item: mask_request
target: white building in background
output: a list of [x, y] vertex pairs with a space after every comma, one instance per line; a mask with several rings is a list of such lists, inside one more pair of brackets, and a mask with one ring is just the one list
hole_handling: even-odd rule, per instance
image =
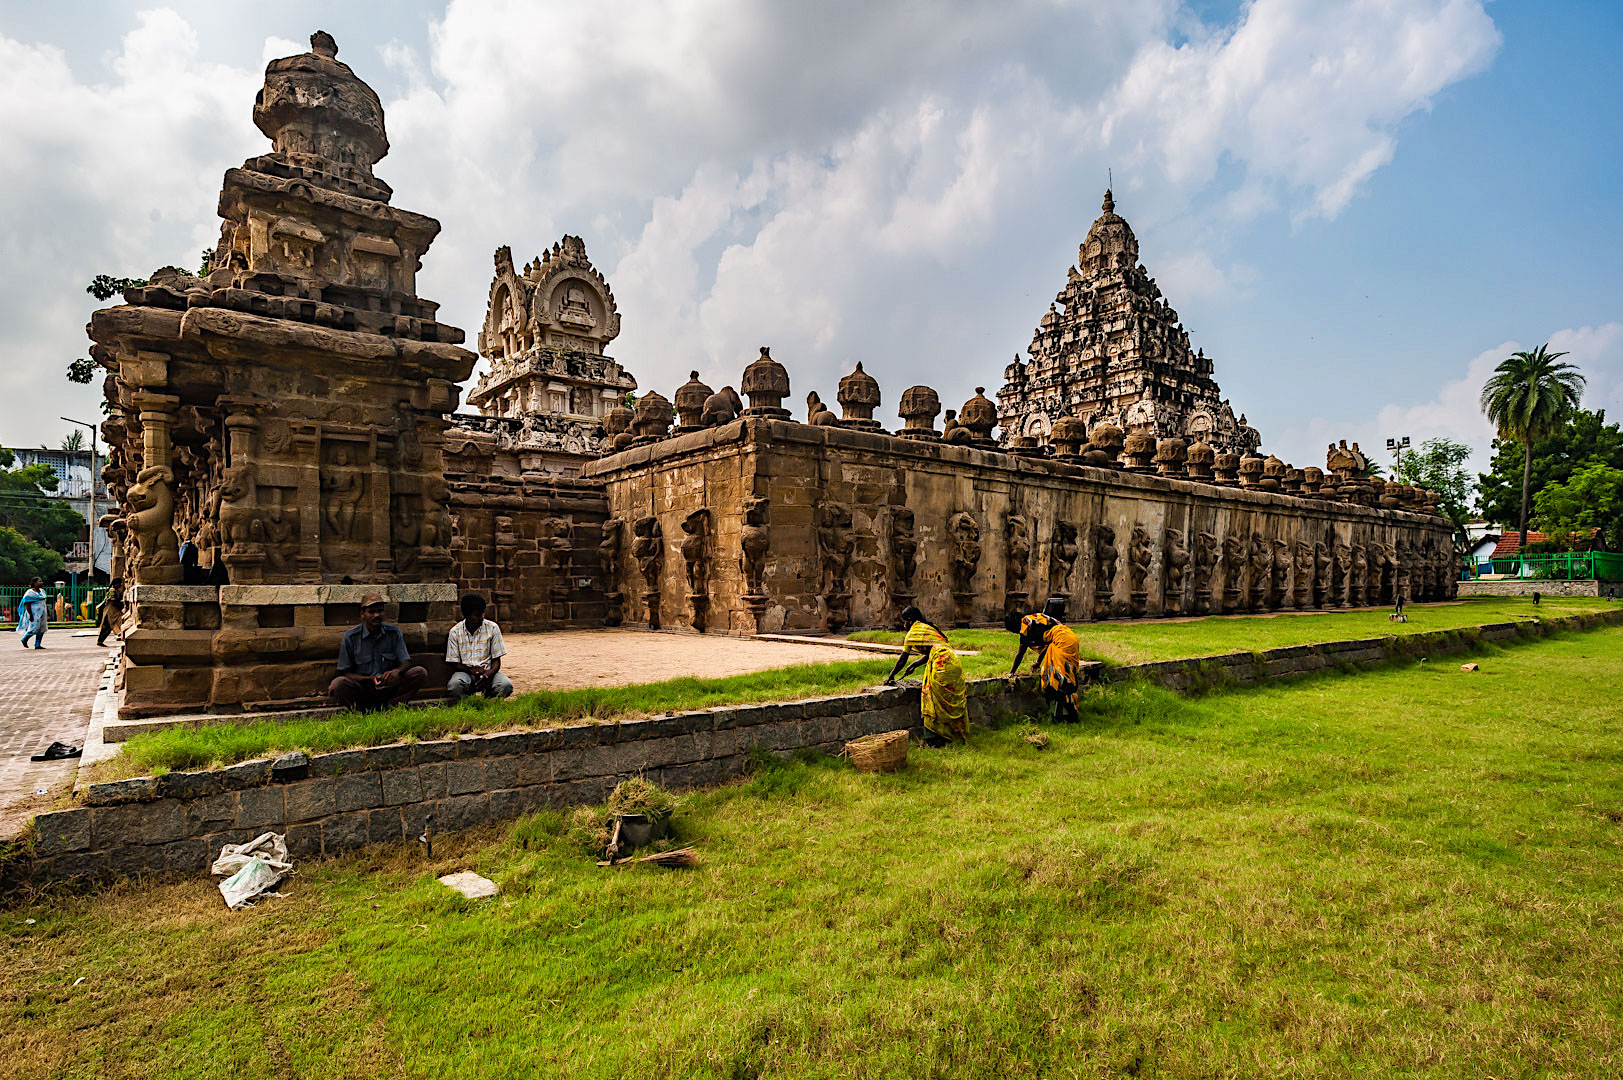
[[73, 451], [16, 447], [9, 448], [14, 456], [13, 470], [37, 464], [49, 465], [56, 473], [59, 483], [56, 491], [47, 493], [47, 497], [65, 501], [74, 508], [93, 530], [90, 541], [80, 541], [65, 559], [65, 570], [82, 574], [90, 568], [92, 550], [96, 570], [104, 575], [110, 573], [112, 547], [107, 533], [92, 521], [92, 490], [94, 490], [94, 515], [98, 518], [109, 510], [108, 494], [99, 473], [107, 458], [87, 450]]

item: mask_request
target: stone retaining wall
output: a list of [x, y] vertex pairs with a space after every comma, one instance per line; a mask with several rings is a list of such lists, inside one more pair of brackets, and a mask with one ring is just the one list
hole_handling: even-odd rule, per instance
[[1544, 596], [1573, 597], [1623, 597], [1623, 582], [1604, 581], [1553, 581], [1530, 579], [1503, 579], [1499, 580], [1477, 580], [1461, 582], [1458, 587], [1459, 597], [1490, 597], [1531, 596], [1535, 591]]
[[[620, 780], [638, 774], [671, 789], [719, 783], [744, 774], [752, 749], [781, 753], [812, 747], [834, 752], [857, 736], [918, 725], [918, 689], [899, 687], [794, 702], [722, 707], [616, 723], [494, 734], [244, 762], [222, 770], [174, 773], [89, 786], [86, 807], [41, 814], [34, 821], [33, 878], [104, 878], [152, 871], [205, 872], [224, 844], [242, 842], [268, 829], [284, 832], [296, 860], [346, 852], [370, 843], [410, 841], [420, 834], [430, 812], [438, 831], [515, 818], [538, 808], [600, 802]], [[1403, 658], [1464, 652], [1480, 643], [1513, 644], [1560, 632], [1623, 623], [1623, 610], [1534, 622], [1509, 623], [1104, 669], [1107, 682], [1143, 678], [1180, 691], [1224, 684], [1249, 684], [1352, 666], [1369, 667]], [[983, 725], [997, 715], [1030, 713], [1044, 708], [1029, 676], [1011, 685], [1001, 678], [969, 683], [970, 719]]]

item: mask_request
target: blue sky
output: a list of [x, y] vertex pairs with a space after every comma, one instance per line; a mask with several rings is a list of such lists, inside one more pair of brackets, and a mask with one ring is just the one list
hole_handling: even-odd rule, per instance
[[0, 5], [0, 185], [10, 212], [0, 229], [1, 385], [11, 402], [0, 443], [55, 443], [64, 433], [55, 416], [93, 413], [96, 394], [61, 379], [62, 364], [84, 352], [88, 277], [191, 261], [217, 230], [213, 210], [220, 173], [265, 146], [248, 117], [265, 59], [295, 50], [320, 26], [386, 102], [393, 151], [378, 167], [402, 206], [440, 217], [446, 229], [426, 258], [419, 285], [472, 340], [483, 318], [494, 246], [508, 242], [521, 262], [567, 232], [580, 234], [616, 291], [625, 327], [613, 351], [644, 385], [668, 394], [696, 367], [713, 386], [733, 381], [763, 343], [790, 367], [796, 404], [863, 361], [884, 387], [886, 420], [906, 385], [928, 382], [951, 404], [1000, 381], [1003, 364], [1025, 347], [1097, 210], [1106, 168], [1114, 169], [1118, 209], [1137, 229], [1145, 262], [1216, 366], [1225, 394], [1263, 431], [1265, 447], [1300, 465], [1318, 462], [1327, 440], [1448, 435], [1488, 451], [1474, 390], [1506, 351], [1552, 340], [1591, 375], [1587, 404], [1623, 415], [1623, 320], [1618, 125], [1623, 4], [1476, 2], [1472, 0], [1259, 0], [1251, 5], [1026, 1], [892, 5], [607, 1], [591, 7], [460, 0], [447, 4]]

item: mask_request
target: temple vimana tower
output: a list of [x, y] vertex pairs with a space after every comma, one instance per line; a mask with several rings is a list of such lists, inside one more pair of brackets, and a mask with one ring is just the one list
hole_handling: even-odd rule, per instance
[[1252, 452], [1260, 446], [1260, 435], [1221, 398], [1211, 360], [1201, 351], [1191, 351], [1188, 334], [1139, 259], [1138, 242], [1129, 224], [1116, 213], [1112, 192], [1106, 190], [1101, 213], [1090, 229], [1066, 284], [1042, 318], [1029, 347], [1030, 361], [1010, 364], [997, 397], [1004, 447], [1048, 444], [1054, 422], [1062, 418], [1081, 419], [1089, 429], [1107, 422], [1127, 432], [1205, 442], [1217, 451]]

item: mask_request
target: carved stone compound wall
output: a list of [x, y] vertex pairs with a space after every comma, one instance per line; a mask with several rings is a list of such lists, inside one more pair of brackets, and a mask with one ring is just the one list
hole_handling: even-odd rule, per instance
[[[964, 625], [997, 623], [1010, 604], [1035, 609], [1051, 594], [1065, 597], [1069, 619], [1325, 607], [1451, 596], [1449, 527], [1414, 494], [1388, 491], [1394, 508], [1230, 486], [895, 436], [826, 424], [802, 424], [747, 412], [738, 421], [614, 454], [589, 466], [586, 477], [605, 482], [612, 516], [638, 525], [638, 536], [662, 536], [669, 551], [644, 584], [637, 565], [618, 568], [629, 623], [647, 623], [653, 606], [666, 627], [689, 626], [693, 607], [681, 549], [682, 523], [697, 510], [709, 510], [708, 628], [735, 633], [888, 625], [907, 601], [934, 618]], [[767, 536], [743, 547], [746, 516], [767, 523]], [[1369, 498], [1354, 481], [1347, 497]], [[758, 564], [759, 590], [748, 579]]]
[[[460, 346], [462, 331], [436, 321], [437, 305], [415, 295], [415, 272], [440, 227], [437, 220], [390, 206], [391, 189], [371, 171], [388, 150], [380, 99], [337, 58], [332, 37], [318, 31], [309, 53], [271, 61], [252, 115], [274, 149], [226, 172], [218, 206], [223, 230], [204, 277], [166, 268], [125, 293], [126, 304], [96, 312], [89, 327], [94, 356], [107, 370], [109, 478], [128, 528], [118, 561], [134, 582], [125, 631], [121, 708], [128, 717], [178, 711], [252, 709], [319, 701], [362, 592], [380, 585], [418, 650], [433, 651], [456, 616], [442, 436], [476, 357]], [[178, 555], [182, 542], [196, 546], [199, 566], [214, 569], [210, 585], [191, 583]]]

